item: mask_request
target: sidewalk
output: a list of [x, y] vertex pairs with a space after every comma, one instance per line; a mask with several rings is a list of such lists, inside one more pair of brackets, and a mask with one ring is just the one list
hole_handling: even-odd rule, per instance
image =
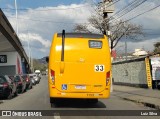
[[160, 110], [160, 90], [147, 89], [134, 87], [124, 86], [117, 85], [113, 85], [113, 92], [115, 92], [117, 93], [112, 95], [115, 95], [126, 100], [128, 100], [139, 103], [144, 104], [146, 106], [154, 108]]

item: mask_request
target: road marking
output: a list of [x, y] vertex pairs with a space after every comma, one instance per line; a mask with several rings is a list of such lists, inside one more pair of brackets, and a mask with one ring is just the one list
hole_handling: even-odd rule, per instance
[[58, 113], [54, 113], [54, 119], [61, 119], [60, 116], [60, 114]]

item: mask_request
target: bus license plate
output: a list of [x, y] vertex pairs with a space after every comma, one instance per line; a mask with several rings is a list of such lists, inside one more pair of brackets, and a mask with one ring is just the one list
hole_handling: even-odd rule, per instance
[[82, 85], [77, 85], [76, 84], [75, 89], [84, 89], [82, 90], [86, 89], [86, 86]]

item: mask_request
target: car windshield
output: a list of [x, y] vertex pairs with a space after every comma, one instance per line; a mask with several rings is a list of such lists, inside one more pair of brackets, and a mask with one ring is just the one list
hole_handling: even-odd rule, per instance
[[14, 80], [14, 76], [10, 76], [8, 77], [12, 80]]
[[27, 78], [27, 75], [23, 75], [22, 78], [25, 79]]
[[7, 82], [5, 78], [6, 77], [0, 76], [0, 84], [6, 83]]
[[15, 81], [18, 81], [16, 82], [20, 81], [20, 77], [19, 76], [15, 76]]

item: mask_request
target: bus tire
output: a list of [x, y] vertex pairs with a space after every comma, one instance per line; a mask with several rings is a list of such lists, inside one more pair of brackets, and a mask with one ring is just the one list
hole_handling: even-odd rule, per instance
[[50, 97], [50, 103], [54, 103], [54, 98]]
[[152, 81], [152, 89], [156, 89], [156, 85], [155, 81]]
[[50, 103], [52, 103], [56, 104], [60, 102], [60, 99], [58, 98], [54, 98], [50, 97]]
[[160, 90], [160, 82], [158, 82], [157, 87], [158, 90]]
[[88, 101], [87, 102], [91, 104], [95, 104], [98, 103], [98, 99], [88, 99]]
[[51, 108], [55, 107], [54, 106], [54, 103], [49, 103], [51, 104]]

